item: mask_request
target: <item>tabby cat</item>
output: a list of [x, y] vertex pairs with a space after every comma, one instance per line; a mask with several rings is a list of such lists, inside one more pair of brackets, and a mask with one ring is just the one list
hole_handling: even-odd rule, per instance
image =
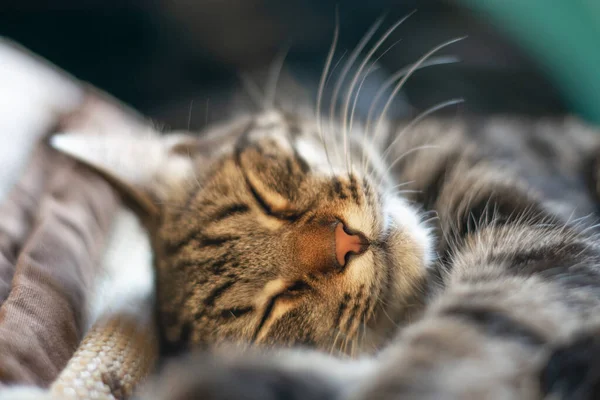
[[[233, 119], [198, 136], [184, 134], [136, 136], [60, 134], [51, 139], [52, 145], [107, 174], [145, 207], [155, 255], [159, 319], [165, 350], [212, 347], [214, 355], [196, 355], [172, 365], [140, 394], [144, 399], [334, 399], [535, 398], [591, 395], [596, 388], [595, 333], [600, 325], [600, 248], [596, 243], [594, 222], [597, 205], [600, 134], [575, 120], [458, 117], [420, 118], [406, 122], [372, 118], [361, 122], [343, 109], [341, 124], [321, 117], [320, 105], [316, 115], [298, 108], [292, 112], [276, 107]], [[243, 352], [231, 344], [268, 349]]]

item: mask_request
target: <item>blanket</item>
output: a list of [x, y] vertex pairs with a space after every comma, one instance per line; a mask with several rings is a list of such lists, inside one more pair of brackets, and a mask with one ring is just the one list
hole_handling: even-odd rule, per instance
[[149, 239], [135, 215], [124, 206], [118, 192], [100, 176], [47, 146], [47, 137], [57, 130], [105, 132], [117, 130], [134, 134], [141, 125], [148, 124], [132, 110], [43, 61], [8, 40], [0, 40], [0, 399], [50, 398], [55, 399], [126, 399], [154, 366], [158, 349], [153, 313], [153, 275]]

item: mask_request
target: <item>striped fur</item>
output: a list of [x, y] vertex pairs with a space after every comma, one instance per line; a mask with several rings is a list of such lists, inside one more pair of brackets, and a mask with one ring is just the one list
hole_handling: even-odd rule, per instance
[[[555, 364], [559, 353], [598, 325], [600, 301], [600, 254], [594, 225], [598, 196], [598, 133], [572, 119], [552, 120], [449, 118], [428, 119], [417, 124], [388, 124], [365, 140], [365, 128], [357, 123], [348, 134], [347, 154], [343, 149], [343, 127], [334, 124], [325, 129], [312, 117], [270, 111], [218, 128], [203, 139], [171, 147], [170, 157], [185, 157], [193, 172], [170, 194], [160, 190], [160, 216], [151, 226], [157, 268], [158, 310], [165, 348], [216, 347], [230, 343], [278, 347], [305, 346], [354, 356], [376, 353], [370, 373], [352, 377], [354, 391], [346, 392], [349, 382], [313, 364], [324, 386], [316, 398], [333, 390], [340, 396], [354, 399], [405, 398], [537, 398], [565, 392], [554, 375], [544, 369], [549, 359]], [[326, 227], [337, 221], [363, 234], [373, 242], [366, 253], [352, 258], [343, 269], [334, 266]], [[257, 373], [269, 382], [286, 367], [261, 360], [255, 364]], [[181, 381], [200, 393], [221, 378], [211, 373], [215, 381]], [[219, 361], [201, 359], [194, 364], [199, 372]], [[234, 376], [240, 369], [230, 362], [222, 368]], [[296, 377], [304, 384], [302, 371], [288, 381], [293, 389]]]
[[[238, 342], [285, 345], [309, 345], [322, 350], [352, 354], [375, 351], [393, 332], [390, 314], [397, 320], [407, 318], [423, 281], [430, 251], [428, 229], [420, 225], [418, 212], [399, 198], [394, 205], [377, 186], [381, 176], [356, 169], [349, 174], [340, 155], [329, 166], [314, 122], [288, 114], [272, 112], [255, 116], [230, 143], [222, 144], [223, 153], [196, 177], [200, 180], [186, 196], [169, 200], [163, 209], [155, 237], [159, 288], [159, 303], [165, 342], [176, 348], [187, 348], [233, 341]], [[368, 252], [352, 259], [343, 269], [335, 268], [332, 257], [330, 225], [340, 220], [348, 229], [358, 231], [370, 238], [373, 243]], [[386, 207], [413, 218], [412, 226], [406, 227]], [[402, 257], [403, 268], [393, 271], [394, 257]], [[389, 307], [380, 301], [383, 297], [394, 304]], [[313, 154], [306, 154], [307, 145]]]
[[[402, 123], [391, 130], [403, 136], [393, 144], [389, 159], [401, 158], [391, 170], [393, 184], [404, 183], [402, 196], [420, 213], [435, 212], [434, 226], [437, 260], [430, 268], [426, 312], [404, 328], [378, 353], [376, 373], [365, 374], [357, 390], [347, 394], [343, 389], [349, 382], [339, 383], [338, 390], [350, 398], [543, 398], [547, 393], [558, 396], [556, 386], [541, 380], [541, 374], [554, 347], [576, 340], [597, 322], [600, 312], [600, 251], [595, 239], [596, 181], [597, 133], [572, 119], [533, 121], [503, 118], [482, 121], [455, 119], [430, 119], [406, 131]], [[357, 300], [343, 296], [338, 315], [354, 309]], [[334, 179], [332, 189], [337, 196], [344, 192], [349, 199], [351, 190], [339, 190]], [[405, 304], [396, 323], [402, 323], [410, 304]], [[283, 319], [287, 325], [300, 326], [292, 319]], [[327, 391], [335, 380], [333, 376], [324, 387]], [[332, 375], [324, 369], [318, 373], [320, 377]], [[198, 361], [197, 368], [202, 371], [203, 361]], [[397, 265], [402, 268], [402, 259], [397, 259]], [[391, 135], [388, 144], [398, 136]]]

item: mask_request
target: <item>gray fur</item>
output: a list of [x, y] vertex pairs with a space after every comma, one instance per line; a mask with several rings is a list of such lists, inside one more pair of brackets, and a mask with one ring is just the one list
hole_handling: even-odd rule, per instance
[[[498, 118], [484, 121], [464, 119], [431, 119], [404, 132], [402, 123], [394, 130], [403, 134], [389, 155], [392, 160], [419, 146], [437, 146], [410, 153], [393, 170], [394, 182], [412, 182], [405, 196], [425, 211], [434, 210], [438, 216], [436, 222], [438, 263], [431, 271], [428, 305], [422, 317], [398, 332], [397, 338], [382, 348], [376, 360], [377, 372], [354, 378], [362, 384], [352, 394], [343, 390], [348, 382], [336, 380], [330, 370], [319, 371], [312, 384], [325, 390], [333, 384], [337, 396], [355, 399], [391, 398], [543, 398], [538, 377], [553, 347], [577, 337], [598, 319], [600, 303], [600, 252], [592, 234], [596, 201], [595, 184], [588, 170], [594, 167], [598, 140], [597, 133], [572, 119], [561, 121]], [[262, 360], [253, 366], [267, 382], [274, 379], [272, 368], [282, 363]], [[302, 392], [302, 381], [314, 371], [296, 371], [292, 385]], [[239, 367], [234, 364], [226, 369], [235, 376]], [[320, 398], [307, 392], [305, 398]], [[539, 140], [548, 145], [542, 151]], [[204, 361], [198, 361], [199, 374]]]
[[[600, 253], [595, 232], [600, 134], [574, 120], [530, 120], [522, 118], [431, 118], [414, 122], [334, 123], [328, 118], [318, 122], [311, 113], [271, 110], [238, 118], [199, 137], [166, 138], [167, 148], [151, 142], [169, 168], [158, 166], [154, 181], [126, 182], [157, 201], [158, 212], [149, 223], [157, 270], [158, 314], [165, 350], [212, 349], [217, 355], [197, 355], [157, 380], [149, 398], [170, 398], [168, 388], [176, 386], [182, 399], [201, 394], [208, 398], [342, 398], [350, 400], [400, 398], [537, 398], [566, 391], [549, 367], [573, 365], [565, 354], [600, 325]], [[350, 257], [343, 267], [337, 261], [333, 226], [341, 225], [371, 241], [367, 252]], [[316, 349], [323, 353], [284, 351], [298, 347]], [[266, 352], [245, 354], [245, 348], [259, 348]], [[110, 174], [109, 164], [97, 166]], [[360, 361], [340, 361], [347, 356]]]

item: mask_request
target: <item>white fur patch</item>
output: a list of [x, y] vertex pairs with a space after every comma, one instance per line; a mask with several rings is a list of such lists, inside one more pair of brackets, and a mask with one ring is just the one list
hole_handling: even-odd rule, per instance
[[406, 201], [399, 197], [393, 196], [385, 199], [384, 210], [384, 230], [388, 230], [392, 224], [401, 229], [405, 230], [415, 242], [422, 250], [422, 257], [425, 266], [429, 266], [434, 258], [433, 251], [433, 238], [430, 231], [420, 220], [417, 210], [410, 206]]
[[152, 302], [154, 294], [154, 282], [153, 255], [148, 235], [138, 220], [134, 213], [124, 208], [121, 208], [113, 223], [101, 265], [101, 271], [97, 277], [93, 294], [88, 304], [88, 325], [90, 326], [102, 316], [119, 312], [129, 313], [140, 316], [149, 316], [152, 312]]
[[332, 173], [332, 167], [328, 164], [327, 155], [322, 144], [309, 139], [300, 137], [295, 142], [295, 147], [298, 153], [311, 167], [313, 172], [317, 172], [325, 176], [330, 176]]

